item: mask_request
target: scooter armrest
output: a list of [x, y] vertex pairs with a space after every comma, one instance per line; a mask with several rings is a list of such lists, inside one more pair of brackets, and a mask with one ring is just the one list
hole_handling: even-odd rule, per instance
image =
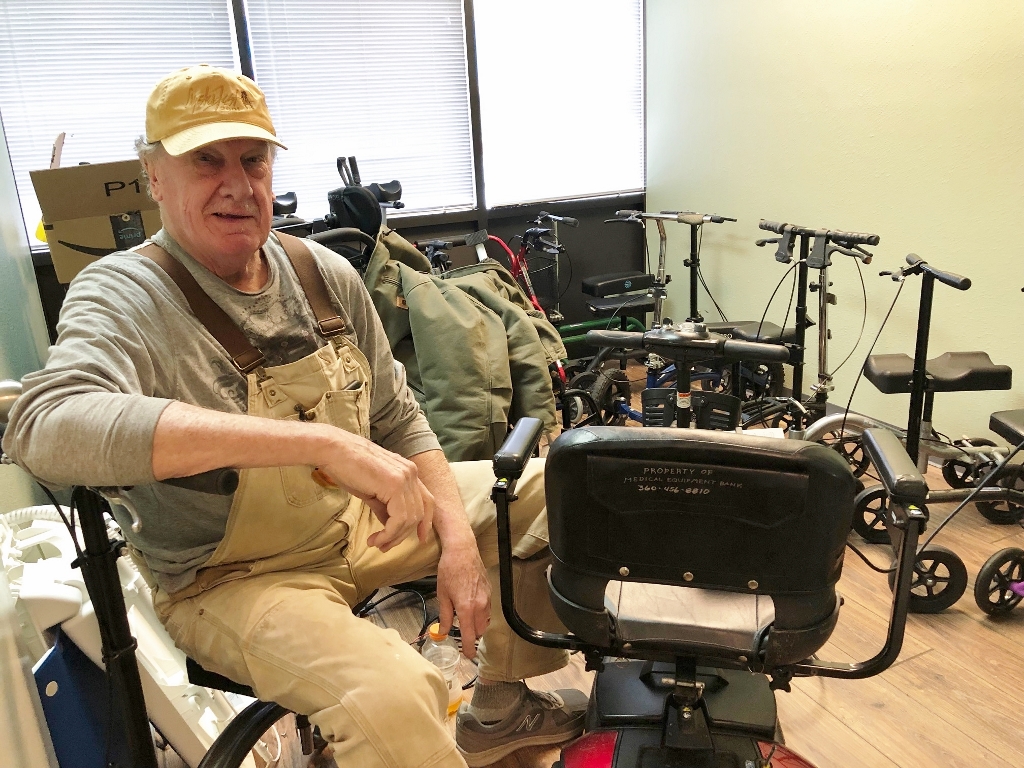
[[924, 504], [928, 491], [928, 487], [925, 479], [911, 460], [904, 447], [895, 434], [885, 429], [868, 429], [863, 432], [863, 446], [878, 472], [888, 495], [893, 502], [901, 506], [913, 505], [920, 506]]
[[539, 419], [531, 417], [523, 417], [518, 421], [493, 458], [493, 466], [496, 477], [500, 479], [518, 479], [522, 474], [529, 459], [535, 451], [543, 431], [543, 422]]

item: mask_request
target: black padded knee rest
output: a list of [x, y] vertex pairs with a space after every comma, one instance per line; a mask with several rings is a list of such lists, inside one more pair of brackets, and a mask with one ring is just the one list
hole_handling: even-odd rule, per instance
[[1024, 409], [992, 413], [990, 417], [989, 428], [1010, 443], [1016, 445], [1024, 439]]

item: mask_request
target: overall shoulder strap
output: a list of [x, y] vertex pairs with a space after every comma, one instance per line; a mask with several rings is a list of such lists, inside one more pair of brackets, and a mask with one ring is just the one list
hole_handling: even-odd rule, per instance
[[264, 355], [251, 344], [239, 328], [228, 316], [204, 291], [187, 268], [158, 245], [151, 243], [133, 251], [152, 260], [167, 273], [184, 295], [192, 311], [199, 321], [221, 345], [227, 352], [233, 363], [241, 373], [247, 374], [265, 363]]
[[345, 323], [331, 303], [328, 287], [308, 247], [301, 238], [278, 232], [276, 234], [297, 276], [301, 286], [312, 309], [322, 335], [326, 338], [342, 333], [346, 327]]

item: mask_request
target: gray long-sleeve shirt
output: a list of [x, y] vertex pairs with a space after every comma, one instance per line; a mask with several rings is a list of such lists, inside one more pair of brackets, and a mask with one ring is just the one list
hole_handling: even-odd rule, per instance
[[[152, 471], [153, 436], [161, 413], [172, 399], [228, 413], [247, 413], [247, 384], [226, 353], [192, 313], [177, 286], [152, 260], [124, 251], [107, 256], [87, 267], [72, 281], [61, 312], [57, 344], [51, 348], [45, 369], [23, 378], [24, 392], [15, 406], [3, 442], [4, 451], [35, 477], [55, 485], [136, 486], [128, 495], [142, 518], [142, 531], [132, 535], [124, 509], [114, 512], [131, 543], [143, 554], [160, 587], [172, 593], [189, 585], [223, 537], [232, 500], [155, 483]], [[358, 274], [343, 257], [315, 243], [307, 242], [328, 284], [333, 304], [347, 324], [346, 336], [365, 354], [372, 370], [371, 438], [381, 446], [407, 457], [440, 447], [402, 376], [396, 371], [387, 338]], [[270, 268], [265, 288], [252, 294], [232, 288], [184, 252], [162, 229], [152, 239], [187, 267], [207, 294], [225, 311], [272, 366], [296, 361], [325, 343], [283, 248], [273, 234], [262, 249]]]

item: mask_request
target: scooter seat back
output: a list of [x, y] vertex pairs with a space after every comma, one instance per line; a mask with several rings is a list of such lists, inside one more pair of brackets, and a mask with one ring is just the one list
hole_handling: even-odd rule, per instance
[[614, 624], [618, 641], [631, 643], [680, 643], [716, 655], [725, 649], [729, 656], [754, 658], [760, 653], [766, 636], [775, 619], [774, 601], [767, 595], [750, 595], [718, 590], [687, 588], [655, 583], [609, 581], [605, 595], [605, 607]]
[[[545, 481], [553, 564], [549, 579], [554, 608], [567, 627], [586, 641], [616, 654], [629, 642], [630, 655], [669, 658], [682, 652], [741, 663], [752, 653], [766, 665], [781, 665], [805, 659], [827, 641], [839, 612], [835, 586], [841, 574], [845, 541], [851, 523], [855, 483], [851, 470], [838, 454], [818, 444], [733, 433], [659, 428], [595, 427], [573, 430], [558, 437], [548, 456]], [[607, 603], [608, 583], [668, 585], [681, 592], [647, 592], [631, 586], [619, 591], [616, 612]], [[704, 595], [683, 599], [678, 596], [697, 589], [729, 593], [732, 599]]]

